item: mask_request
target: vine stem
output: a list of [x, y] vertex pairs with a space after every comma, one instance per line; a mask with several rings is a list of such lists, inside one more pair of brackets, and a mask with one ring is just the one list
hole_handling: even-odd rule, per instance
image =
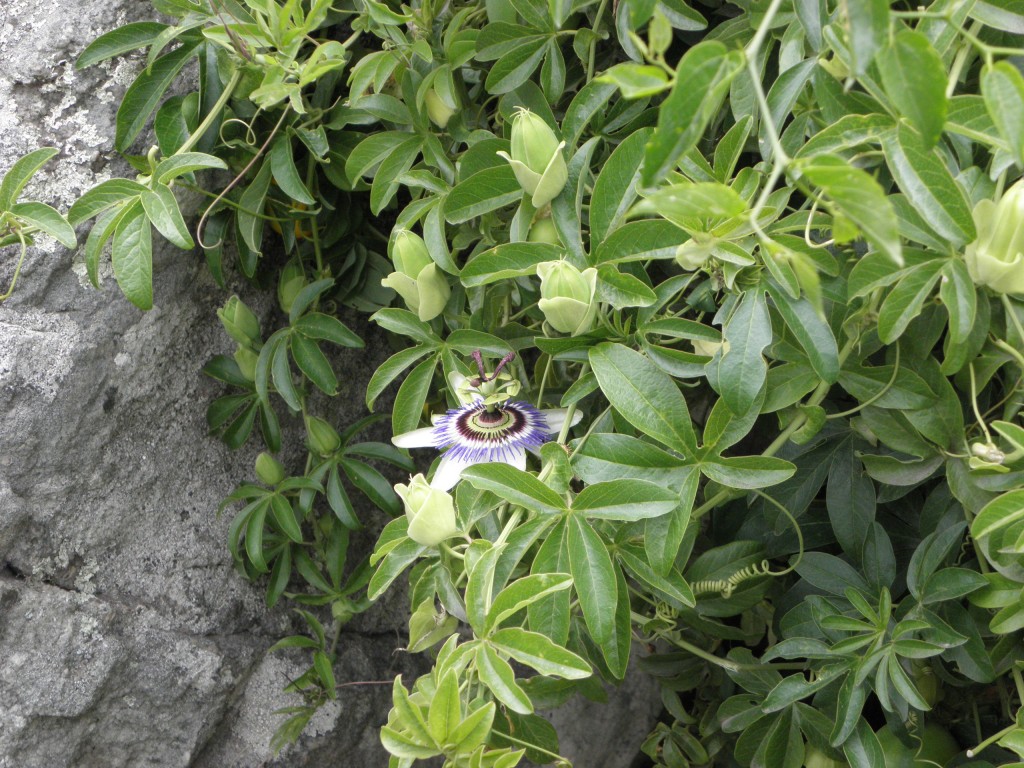
[[237, 68], [208, 114], [189, 138], [174, 154], [176, 156], [191, 151], [207, 132], [229, 100], [242, 76], [241, 68]]

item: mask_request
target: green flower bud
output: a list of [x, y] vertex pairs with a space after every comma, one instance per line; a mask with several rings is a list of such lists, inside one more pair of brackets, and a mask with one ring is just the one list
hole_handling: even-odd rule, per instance
[[310, 416], [306, 418], [306, 428], [309, 441], [309, 447], [316, 455], [325, 456], [333, 454], [341, 446], [341, 439], [338, 433], [329, 423], [322, 419]]
[[227, 302], [223, 308], [217, 311], [218, 316], [231, 338], [241, 345], [252, 348], [257, 349], [262, 345], [262, 341], [259, 321], [247, 306], [236, 296], [232, 296]]
[[701, 268], [714, 253], [715, 243], [713, 239], [705, 241], [691, 239], [678, 246], [675, 258], [680, 267], [688, 271], [694, 271]]
[[559, 332], [577, 335], [585, 333], [592, 328], [597, 309], [596, 291], [597, 273], [594, 268], [588, 268], [581, 272], [567, 261], [544, 262], [537, 266], [537, 272], [541, 280], [540, 298], [538, 305], [550, 325]]
[[456, 518], [453, 499], [451, 495], [428, 484], [423, 474], [418, 474], [410, 480], [409, 485], [399, 484], [395, 486], [395, 491], [404, 503], [406, 515], [409, 521], [408, 536], [417, 543], [426, 546], [434, 546], [459, 533]]
[[234, 358], [243, 376], [250, 381], [254, 381], [258, 355], [247, 347], [239, 346], [234, 354]]
[[546, 243], [556, 245], [561, 245], [561, 241], [554, 223], [551, 218], [544, 218], [535, 222], [532, 226], [529, 233], [528, 241]]
[[426, 92], [424, 100], [428, 115], [431, 121], [439, 128], [444, 129], [447, 125], [451, 117], [456, 113], [457, 109], [444, 101], [434, 88], [431, 88]]
[[541, 117], [525, 109], [521, 109], [513, 119], [511, 135], [511, 153], [497, 152], [512, 165], [515, 175], [524, 191], [531, 196], [532, 205], [538, 209], [552, 201], [563, 190], [568, 178], [567, 168], [562, 152], [565, 142], [559, 142], [553, 131]]
[[392, 250], [392, 257], [397, 271], [392, 273], [381, 281], [382, 285], [393, 289], [402, 297], [409, 309], [417, 314], [420, 320], [427, 322], [442, 313], [450, 295], [450, 287], [446, 278], [431, 259], [425, 243], [417, 234], [401, 230], [396, 236]]
[[308, 281], [299, 259], [291, 259], [282, 270], [279, 279], [277, 294], [280, 307], [285, 313], [289, 313], [295, 299], [301, 290], [306, 286]]
[[976, 284], [985, 286], [996, 292], [1006, 294], [1024, 294], [1024, 180], [1013, 185], [997, 203], [987, 200], [980, 201], [974, 209], [974, 218], [979, 238], [967, 246], [964, 256], [969, 273]]
[[285, 470], [282, 464], [275, 458], [267, 452], [262, 452], [257, 457], [255, 464], [255, 468], [258, 478], [267, 485], [274, 486], [283, 481], [286, 476]]

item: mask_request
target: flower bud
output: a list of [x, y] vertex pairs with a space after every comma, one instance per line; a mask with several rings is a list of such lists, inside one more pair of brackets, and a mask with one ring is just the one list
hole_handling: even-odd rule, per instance
[[277, 291], [277, 295], [280, 307], [285, 313], [289, 313], [293, 303], [299, 293], [307, 284], [307, 279], [299, 259], [291, 259], [281, 271]]
[[259, 321], [247, 306], [236, 296], [232, 296], [227, 302], [223, 308], [217, 311], [218, 315], [228, 334], [240, 345], [256, 349], [262, 345], [262, 341]]
[[249, 348], [243, 346], [239, 346], [234, 354], [234, 358], [243, 376], [250, 381], [254, 381], [257, 362], [259, 356]]
[[278, 484], [284, 480], [286, 473], [282, 464], [270, 454], [266, 452], [261, 452], [257, 457], [255, 464], [255, 468], [258, 478], [267, 485], [273, 486]]
[[982, 462], [989, 464], [1000, 465], [1004, 463], [1006, 458], [1004, 453], [996, 446], [989, 443], [976, 442], [971, 444], [970, 448], [972, 456], [982, 460]]
[[553, 131], [541, 117], [525, 109], [521, 109], [513, 119], [511, 134], [511, 153], [497, 152], [509, 162], [523, 190], [530, 196], [533, 206], [538, 209], [552, 201], [563, 190], [568, 178], [567, 168], [562, 152], [565, 142], [559, 142]]
[[420, 320], [426, 322], [441, 314], [450, 295], [450, 287], [446, 278], [431, 259], [425, 243], [419, 235], [406, 231], [401, 231], [396, 234], [392, 251], [392, 257], [397, 271], [393, 272], [381, 281], [382, 285], [393, 289], [402, 297], [409, 309], [417, 314]]
[[551, 218], [544, 218], [535, 222], [531, 227], [528, 238], [528, 242], [537, 242], [546, 243], [554, 245], [561, 245], [561, 241], [554, 223]]
[[997, 204], [989, 200], [980, 201], [973, 211], [978, 238], [966, 247], [964, 257], [970, 275], [976, 284], [985, 286], [999, 293], [1008, 294], [1024, 294], [1024, 181], [1020, 181], [1007, 190]]
[[430, 486], [422, 473], [411, 478], [409, 485], [399, 484], [395, 486], [395, 491], [404, 503], [406, 515], [409, 521], [408, 536], [414, 541], [425, 546], [434, 546], [458, 533], [453, 497], [444, 491]]
[[322, 419], [310, 416], [306, 418], [306, 427], [310, 448], [316, 455], [325, 456], [333, 454], [341, 446], [341, 439], [337, 432], [329, 423]]
[[537, 272], [541, 280], [539, 307], [550, 325], [560, 332], [578, 336], [591, 330], [597, 309], [596, 291], [597, 273], [594, 268], [588, 268], [581, 272], [567, 261], [553, 261], [537, 265]]
[[439, 128], [444, 129], [447, 125], [450, 119], [456, 112], [457, 109], [444, 101], [434, 88], [431, 88], [426, 92], [424, 100], [428, 115], [431, 121]]
[[697, 354], [713, 358], [720, 349], [723, 355], [729, 351], [729, 342], [725, 341], [717, 342], [694, 339], [691, 342], [695, 352]]
[[688, 271], [694, 271], [701, 268], [714, 253], [715, 244], [714, 240], [706, 241], [691, 238], [677, 247], [675, 258], [680, 267]]

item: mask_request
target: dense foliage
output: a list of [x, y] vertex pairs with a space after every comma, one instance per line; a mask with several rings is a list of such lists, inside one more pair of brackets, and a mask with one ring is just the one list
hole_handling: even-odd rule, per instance
[[[1018, 69], [1024, 14], [1016, 0], [937, 0], [927, 7], [885, 0], [507, 0], [153, 0], [172, 23], [138, 22], [107, 33], [81, 54], [82, 67], [144, 47], [149, 55], [118, 113], [116, 149], [130, 153], [153, 117], [154, 147], [131, 160], [139, 177], [104, 181], [69, 210], [71, 225], [94, 219], [84, 252], [94, 282], [108, 242], [117, 283], [140, 309], [152, 306], [152, 230], [184, 249], [199, 243], [217, 280], [232, 267], [278, 296], [283, 324], [269, 330], [235, 297], [219, 313], [239, 350], [205, 367], [228, 391], [208, 407], [209, 426], [231, 446], [263, 440], [256, 476], [225, 500], [234, 510], [229, 546], [241, 573], [267, 584], [267, 603], [301, 603], [311, 631], [277, 645], [309, 649], [310, 670], [289, 687], [304, 696], [286, 715], [276, 741], [295, 739], [319, 704], [334, 696], [340, 627], [403, 577], [410, 583], [410, 651], [431, 653], [432, 673], [398, 681], [382, 740], [397, 767], [442, 754], [452, 767], [558, 762], [557, 733], [536, 712], [625, 677], [631, 654], [661, 683], [664, 717], [642, 748], [657, 766], [880, 766], [923, 747], [922, 759], [984, 767], [1024, 760], [1024, 426], [1024, 187], [1024, 79]], [[397, 447], [447, 448], [429, 472], [392, 488], [379, 463], [416, 471], [405, 449], [355, 438], [367, 422], [335, 426], [313, 414], [314, 392], [336, 395], [339, 381], [325, 348], [363, 343], [335, 316], [342, 305], [366, 311], [398, 344], [368, 384], [367, 408], [396, 384], [391, 421]], [[40, 155], [0, 188], [1, 245], [41, 230], [69, 235], [39, 203], [12, 204]], [[356, 492], [393, 515], [368, 562], [347, 563], [349, 533], [360, 526]], [[303, 467], [283, 467], [280, 419], [302, 416], [309, 451]], [[194, 239], [176, 204], [176, 188], [199, 190], [210, 197]]]

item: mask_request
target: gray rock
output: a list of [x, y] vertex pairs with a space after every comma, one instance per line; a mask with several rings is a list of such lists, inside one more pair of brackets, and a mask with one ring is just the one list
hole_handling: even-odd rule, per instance
[[[233, 454], [205, 432], [204, 407], [222, 390], [199, 372], [209, 357], [233, 349], [213, 311], [227, 299], [195, 256], [158, 243], [154, 258], [156, 309], [143, 314], [124, 301], [109, 275], [100, 291], [87, 286], [80, 257], [44, 240], [31, 250], [13, 298], [0, 305], [0, 701], [0, 768], [304, 766], [338, 761], [358, 767], [387, 764], [375, 732], [390, 707], [390, 685], [350, 684], [319, 714], [297, 746], [274, 758], [268, 744], [280, 718], [273, 711], [298, 702], [280, 690], [304, 668], [302, 654], [266, 657], [266, 648], [298, 627], [286, 609], [266, 611], [262, 585], [247, 583], [233, 571], [225, 544], [230, 515], [215, 515], [220, 500], [251, 473], [255, 445]], [[129, 20], [151, 18], [150, 5], [134, 0], [4, 0], [0, 5], [0, 173], [30, 149], [55, 145], [60, 151], [27, 192], [64, 210], [88, 187], [129, 170], [111, 151], [115, 110], [140, 61], [130, 57], [76, 73], [72, 64], [88, 41]], [[405, 598], [397, 589], [343, 632], [336, 675], [340, 683], [371, 683], [423, 672], [424, 662], [393, 650], [404, 645]], [[361, 416], [364, 381], [390, 350], [381, 333], [361, 325], [369, 352], [336, 357], [352, 396], [335, 398], [332, 417], [339, 425]], [[626, 766], [586, 753], [587, 735], [572, 742], [572, 721], [598, 716], [580, 709], [565, 716], [567, 744], [579, 743], [578, 766]], [[607, 734], [618, 733], [614, 722], [635, 721], [634, 690], [618, 707], [601, 709]], [[0, 292], [12, 277], [15, 253], [0, 251]], [[367, 514], [369, 532], [355, 546], [367, 548], [383, 519]], [[272, 309], [264, 298], [244, 293], [244, 299], [266, 315]]]

